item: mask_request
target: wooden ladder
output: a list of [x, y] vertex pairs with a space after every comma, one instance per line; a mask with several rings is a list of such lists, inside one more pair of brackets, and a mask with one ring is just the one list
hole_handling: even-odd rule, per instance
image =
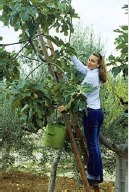
[[[73, 150], [75, 158], [77, 162], [78, 168], [80, 172], [81, 177], [84, 185], [84, 188], [86, 192], [90, 191], [99, 192], [100, 190], [99, 191], [99, 186], [92, 187], [90, 186], [89, 185], [86, 174], [85, 170], [84, 165], [87, 167], [88, 159], [87, 151], [84, 143], [84, 138], [81, 133], [79, 126], [76, 119], [75, 113], [72, 112], [72, 118], [73, 126], [75, 133], [76, 137], [74, 137], [74, 133], [73, 136], [74, 138], [69, 139], [71, 140], [71, 145], [74, 150]], [[81, 151], [80, 153], [77, 146], [79, 146], [81, 150]], [[82, 161], [81, 156], [83, 156], [83, 159], [84, 163]], [[71, 137], [71, 134], [69, 134], [69, 137]], [[74, 143], [73, 141], [74, 139]], [[78, 159], [77, 157], [78, 155]]]

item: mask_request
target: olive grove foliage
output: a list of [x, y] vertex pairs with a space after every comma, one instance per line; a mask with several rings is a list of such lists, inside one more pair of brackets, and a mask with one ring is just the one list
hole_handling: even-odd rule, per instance
[[[113, 73], [115, 77], [120, 73], [122, 73], [124, 78], [126, 78], [128, 75], [128, 26], [126, 25], [122, 25], [124, 26], [120, 26], [119, 29], [114, 30], [114, 32], [118, 33], [119, 35], [115, 40], [116, 50], [120, 52], [120, 56], [116, 56], [110, 55], [109, 58], [109, 64], [107, 65], [111, 65], [113, 66], [112, 70], [112, 74]], [[124, 5], [123, 8], [124, 10], [125, 8], [126, 12], [125, 14], [127, 14], [128, 9], [128, 5]]]
[[[128, 87], [128, 82], [119, 76], [115, 79], [112, 73], [108, 73], [108, 81], [106, 84], [102, 85], [101, 86], [100, 96], [101, 100], [101, 104], [104, 114], [104, 120], [101, 131], [104, 136], [108, 139], [108, 141], [112, 142], [114, 146], [122, 146], [123, 144], [127, 144], [128, 136], [127, 127], [128, 129], [128, 120], [127, 115], [128, 117], [127, 111], [128, 107], [127, 105], [128, 97], [127, 93]], [[108, 171], [111, 174], [113, 174], [115, 169], [116, 163], [116, 156], [115, 152], [107, 150], [102, 144], [101, 146], [102, 155], [103, 161], [103, 165], [104, 169]], [[119, 153], [119, 155], [123, 155], [125, 154]], [[121, 103], [122, 100], [125, 104]]]
[[[120, 29], [117, 29], [113, 31], [119, 33], [119, 36], [115, 39], [116, 49], [116, 50], [120, 52], [120, 55], [116, 57], [117, 56], [110, 55], [109, 57], [109, 61], [108, 65], [112, 65], [113, 67], [111, 70], [113, 77], [110, 77], [108, 90], [110, 91], [108, 92], [112, 92], [112, 96], [113, 96], [111, 100], [112, 102], [112, 104], [110, 104], [111, 111], [114, 110], [114, 113], [112, 113], [112, 117], [110, 121], [109, 120], [109, 125], [116, 122], [119, 126], [125, 128], [119, 132], [118, 133], [120, 136], [118, 140], [115, 138], [119, 144], [127, 142], [127, 140], [123, 136], [125, 137], [125, 134], [122, 134], [126, 132], [126, 138], [127, 136], [128, 115], [128, 26], [124, 25], [125, 26], [120, 26]], [[114, 108], [113, 105], [114, 107], [116, 100], [118, 103], [118, 109]], [[127, 11], [128, 9], [128, 5], [124, 5], [123, 8], [124, 9]], [[115, 78], [113, 81], [113, 83], [111, 80], [114, 76]], [[122, 143], [120, 138], [123, 138], [123, 142]], [[116, 118], [113, 120], [114, 116]]]
[[25, 127], [19, 119], [17, 115], [18, 114], [13, 115], [10, 109], [10, 105], [8, 100], [4, 99], [3, 103], [2, 112], [3, 116], [1, 124], [2, 128], [2, 166], [3, 170], [5, 170], [9, 167], [11, 167], [13, 170], [14, 161], [15, 163], [15, 158], [14, 154], [11, 154], [12, 150], [20, 154], [21, 154], [22, 151], [22, 156], [30, 158], [34, 160], [33, 155], [32, 153], [35, 146], [35, 143], [34, 143], [32, 138], [29, 138], [30, 134], [30, 133], [22, 129], [24, 127], [25, 130]]
[[94, 29], [92, 25], [90, 26], [83, 27], [83, 23], [79, 22], [74, 28], [74, 32], [71, 36], [71, 44], [75, 46], [74, 47], [76, 50], [78, 58], [85, 64], [86, 64], [89, 57], [89, 56], [95, 52], [99, 52], [103, 55], [105, 55], [104, 43], [103, 45], [101, 41], [101, 36], [96, 36]]

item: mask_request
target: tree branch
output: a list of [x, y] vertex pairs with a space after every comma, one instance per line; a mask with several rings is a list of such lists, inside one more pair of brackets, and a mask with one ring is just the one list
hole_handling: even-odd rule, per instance
[[128, 152], [127, 148], [129, 147], [126, 145], [118, 145], [120, 146], [116, 145], [108, 140], [101, 134], [100, 133], [100, 138], [99, 139], [102, 144], [109, 149], [121, 156], [127, 154]]
[[128, 144], [124, 144], [123, 146], [122, 144], [122, 152], [126, 154], [128, 154]]
[[[59, 68], [63, 73], [64, 74], [65, 74], [64, 70], [60, 67], [54, 63], [49, 63], [51, 62], [47, 63], [44, 63], [44, 62], [40, 64], [36, 67], [27, 75], [25, 79], [26, 79], [37, 69], [42, 65], [45, 64], [50, 65], [48, 64], [53, 65]], [[36, 61], [38, 61], [37, 59]], [[31, 58], [30, 57], [30, 59], [31, 59]]]
[[29, 59], [29, 60], [33, 60], [39, 62], [39, 60], [37, 59], [31, 58], [27, 56], [21, 55], [18, 57], [23, 57]]
[[22, 40], [24, 41], [15, 42], [17, 43], [4, 44], [0, 44], [0, 46], [8, 46], [18, 44], [19, 44], [29, 41], [27, 40]]
[[40, 64], [36, 67], [26, 76], [25, 80], [37, 69], [42, 65], [45, 63], [42, 63]]
[[32, 38], [32, 39], [36, 39], [35, 38], [40, 36], [43, 35], [45, 36], [45, 33], [43, 32], [41, 32], [39, 33]]
[[[7, 44], [0, 44], [0, 46], [8, 46], [17, 44], [21, 44], [30, 40], [28, 39], [24, 40], [18, 42]], [[34, 39], [39, 36], [44, 35], [44, 32], [41, 33], [36, 35], [31, 39]]]
[[[53, 63], [48, 62], [50, 63], [46, 63], [46, 59], [45, 59], [40, 55], [36, 49], [36, 48], [32, 40], [25, 31], [26, 37], [27, 35], [28, 40], [30, 43], [35, 53], [39, 58], [39, 59], [42, 60], [40, 61], [44, 63], [39, 64], [41, 65], [39, 65], [28, 74], [26, 78], [27, 79], [31, 73], [32, 73], [39, 67], [43, 64], [45, 63], [44, 62], [45, 62], [48, 66], [49, 68], [49, 65], [54, 65], [59, 68], [60, 68], [63, 73], [64, 73], [63, 69], [57, 65]], [[41, 41], [44, 41], [42, 40], [44, 39], [40, 38]], [[44, 46], [43, 48], [43, 54], [44, 52]], [[46, 55], [47, 55], [47, 54], [46, 53]], [[52, 74], [52, 76], [53, 76], [53, 75]], [[56, 77], [55, 76], [55, 78], [56, 78]]]
[[15, 57], [15, 59], [26, 46], [27, 45], [30, 43], [28, 41], [17, 54]]
[[28, 41], [29, 41], [31, 46], [32, 46], [32, 48], [37, 56], [38, 56], [41, 61], [46, 62], [46, 60], [40, 55], [36, 49], [36, 48], [32, 40], [25, 31], [26, 37], [27, 35]]
[[[70, 30], [69, 41], [70, 43], [71, 37], [71, 32]], [[71, 25], [72, 23], [72, 17], [70, 12], [71, 20]]]

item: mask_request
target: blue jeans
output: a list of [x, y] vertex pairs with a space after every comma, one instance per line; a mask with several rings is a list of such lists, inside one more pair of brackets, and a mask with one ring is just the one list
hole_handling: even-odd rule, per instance
[[90, 175], [92, 179], [98, 180], [100, 182], [104, 181], [103, 180], [103, 170], [102, 166], [101, 153], [99, 143], [99, 138], [101, 126], [103, 122], [103, 113], [102, 109], [94, 109], [88, 108], [88, 112], [87, 116], [85, 111], [83, 111], [84, 125], [84, 131], [86, 139], [88, 152], [88, 175]]

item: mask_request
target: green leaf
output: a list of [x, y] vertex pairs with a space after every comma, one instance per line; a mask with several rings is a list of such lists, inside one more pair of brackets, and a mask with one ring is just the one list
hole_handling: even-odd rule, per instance
[[54, 88], [52, 90], [53, 93], [58, 91], [61, 87], [62, 86], [58, 83], [56, 84], [55, 84]]
[[35, 17], [37, 12], [37, 9], [34, 7], [30, 7], [30, 8], [29, 12], [32, 17]]
[[15, 3], [17, 4], [12, 5], [12, 10], [10, 16], [15, 16], [13, 15], [19, 14], [22, 9], [21, 4], [19, 3]]
[[3, 8], [3, 1], [5, 0], [1, 0], [0, 6], [0, 10], [4, 9]]
[[123, 26], [120, 27], [125, 31], [128, 31], [128, 26], [125, 25]]
[[18, 31], [20, 27], [20, 23], [21, 22], [17, 21], [14, 27], [15, 31]]
[[33, 37], [35, 34], [38, 28], [38, 24], [35, 22], [32, 21], [34, 20], [29, 20], [26, 22], [29, 30], [30, 37]]
[[28, 21], [30, 16], [30, 12], [29, 8], [25, 7], [22, 7], [21, 11], [19, 15], [23, 21], [24, 22]]
[[116, 76], [120, 73], [121, 69], [120, 67], [113, 67], [112, 70], [112, 74], [113, 72], [114, 76]]
[[29, 83], [29, 80], [19, 80], [17, 87], [17, 90], [21, 91], [25, 90]]
[[53, 37], [48, 35], [45, 37], [50, 40], [55, 44], [60, 47], [60, 46], [64, 44], [64, 42], [56, 36]]
[[27, 110], [28, 108], [29, 110], [29, 105], [27, 103], [21, 110], [21, 112], [23, 112]]
[[21, 121], [27, 122], [28, 118], [27, 119], [27, 115], [23, 114], [20, 118]]
[[0, 35], [0, 41], [4, 40], [3, 39], [2, 35], [1, 37]]
[[128, 118], [128, 113], [123, 112], [122, 115], [126, 118]]
[[68, 25], [65, 23], [63, 23], [61, 32], [64, 32], [64, 35], [67, 36], [68, 34]]
[[6, 99], [9, 100], [10, 100], [11, 96], [11, 95], [10, 91], [8, 94], [7, 92]]

